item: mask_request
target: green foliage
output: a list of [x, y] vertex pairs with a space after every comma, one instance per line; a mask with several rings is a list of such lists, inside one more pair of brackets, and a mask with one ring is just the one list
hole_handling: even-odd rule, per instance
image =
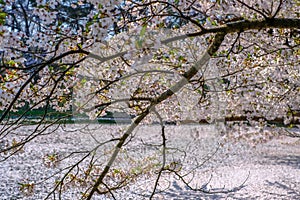
[[5, 22], [5, 18], [6, 20], [7, 13], [6, 13], [2, 11], [0, 11], [0, 25], [3, 25]]

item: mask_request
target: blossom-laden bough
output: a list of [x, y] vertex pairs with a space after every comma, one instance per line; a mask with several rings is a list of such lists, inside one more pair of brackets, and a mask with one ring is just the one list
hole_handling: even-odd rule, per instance
[[[214, 1], [93, 1], [58, 1], [54, 0], [32, 1], [0, 1], [1, 64], [0, 73], [1, 95], [0, 100], [1, 120], [1, 158], [5, 160], [22, 151], [26, 144], [63, 127], [63, 122], [84, 116], [97, 123], [97, 119], [111, 112], [118, 122], [118, 115], [123, 112], [132, 123], [125, 128], [120, 130], [118, 135], [100, 141], [93, 136], [96, 145], [85, 150], [76, 151], [60, 157], [56, 154], [47, 154], [44, 161], [48, 167], [55, 166], [60, 162], [79, 155], [80, 159], [57, 172], [63, 174], [47, 197], [58, 192], [60, 199], [65, 187], [79, 185], [86, 190], [81, 191], [83, 199], [91, 199], [95, 195], [109, 194], [114, 198], [114, 191], [125, 188], [143, 175], [156, 175], [152, 192], [148, 198], [154, 198], [162, 176], [166, 173], [173, 173], [191, 189], [206, 192], [213, 192], [204, 189], [192, 187], [180, 172], [181, 162], [167, 160], [170, 149], [165, 128], [167, 123], [201, 122], [214, 124], [217, 135], [240, 140], [244, 138], [250, 141], [263, 141], [274, 136], [261, 131], [257, 134], [239, 135], [231, 129], [225, 130], [225, 125], [234, 126], [238, 122], [246, 121], [248, 125], [264, 128], [270, 125], [275, 133], [280, 127], [297, 128], [300, 122], [299, 116], [300, 107], [299, 30], [300, 26], [299, 11], [299, 2], [295, 0], [251, 1], [246, 0]], [[138, 138], [133, 132], [140, 124], [158, 123], [161, 127], [160, 140], [150, 146], [160, 150], [159, 154], [151, 155], [142, 162], [134, 161], [129, 155], [125, 160], [132, 160], [134, 167], [130, 169], [115, 169], [114, 164], [126, 154], [126, 146]], [[17, 139], [10, 137], [29, 124], [35, 128]], [[22, 184], [22, 188], [32, 191], [33, 184]], [[187, 153], [183, 149], [173, 147], [177, 151]], [[32, 115], [37, 115], [37, 119], [28, 119]], [[156, 162], [160, 154], [162, 161]], [[149, 146], [147, 142], [143, 142], [143, 146]], [[196, 164], [194, 169], [203, 166]], [[290, 133], [293, 137], [298, 134]]]

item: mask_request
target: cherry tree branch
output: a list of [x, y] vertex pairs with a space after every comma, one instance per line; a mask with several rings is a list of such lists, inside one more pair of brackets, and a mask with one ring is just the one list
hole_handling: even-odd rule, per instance
[[162, 164], [161, 168], [158, 173], [154, 186], [153, 190], [152, 191], [152, 195], [151, 193], [150, 198], [151, 200], [154, 196], [158, 186], [159, 181], [161, 177], [162, 173], [164, 170], [166, 163], [166, 140], [165, 130], [165, 126], [163, 122], [163, 120], [159, 113], [154, 109], [153, 110], [153, 111], [156, 115], [158, 118], [160, 122], [161, 129], [162, 143]]
[[185, 86], [192, 77], [197, 74], [201, 66], [205, 65], [213, 54], [216, 53], [224, 39], [225, 35], [224, 33], [218, 33], [215, 37], [214, 41], [207, 50], [200, 58], [193, 67], [184, 74], [182, 79], [179, 81], [172, 87], [165, 92], [160, 95], [159, 97], [152, 101], [151, 105], [140, 115], [137, 117], [120, 139], [120, 140], [116, 146], [114, 151], [107, 164], [98, 178], [95, 183], [86, 199], [90, 200], [93, 196], [95, 192], [99, 192], [98, 188], [103, 182], [104, 178], [109, 171], [111, 167], [116, 159], [127, 138], [130, 136], [133, 131], [141, 122], [154, 108], [158, 104], [170, 97], [177, 92], [184, 86]]
[[268, 17], [269, 16], [265, 15], [265, 13], [259, 10], [254, 8], [253, 6], [249, 6], [248, 4], [243, 2], [244, 1], [238, 0], [236, 1], [238, 2], [249, 9], [250, 10], [252, 10], [258, 13], [264, 17], [266, 20]]
[[[192, 33], [188, 33], [183, 35], [181, 35], [166, 39], [161, 41], [161, 44], [165, 45], [170, 43], [192, 37], [196, 37], [208, 34], [219, 33], [227, 34], [232, 33], [240, 33], [249, 30], [259, 30], [267, 28], [286, 28], [290, 29], [295, 28], [300, 28], [300, 19], [294, 18], [275, 18], [269, 19], [268, 17], [268, 19], [252, 21], [243, 20], [235, 22], [231, 22], [224, 25], [208, 29], [202, 29], [201, 31]], [[102, 63], [107, 61], [113, 59], [124, 56], [125, 54], [129, 53], [128, 51], [124, 51], [116, 53], [116, 54], [105, 57], [83, 50], [80, 52], [90, 56], [91, 57], [98, 60]]]
[[[47, 66], [63, 58], [73, 54], [82, 53], [86, 53], [82, 50], [80, 49], [78, 50], [74, 50], [66, 52], [56, 57], [51, 59], [44, 63], [39, 64], [38, 63], [37, 68], [31, 76], [25, 81], [16, 94], [9, 105], [0, 118], [0, 122], [2, 122], [8, 114], [13, 106], [19, 98], [21, 94], [28, 84], [32, 81], [35, 76]], [[84, 58], [80, 61], [82, 61], [86, 58]]]

